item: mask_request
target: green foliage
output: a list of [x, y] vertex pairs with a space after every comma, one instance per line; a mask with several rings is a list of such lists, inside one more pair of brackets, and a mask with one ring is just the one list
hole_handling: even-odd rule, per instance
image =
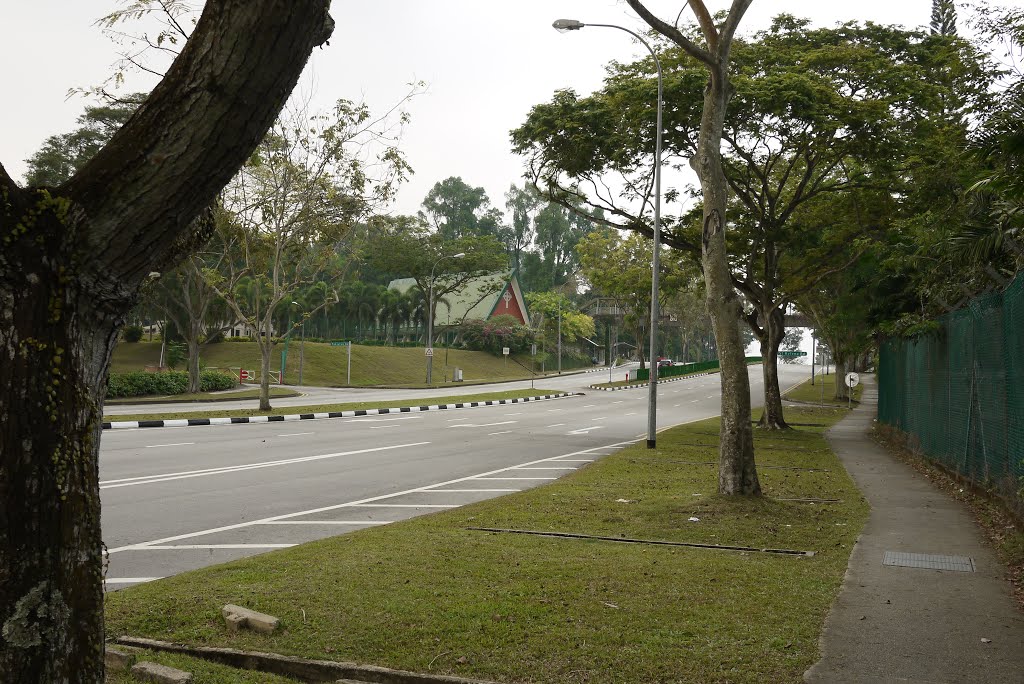
[[[107, 398], [117, 398], [156, 395], [173, 395], [186, 393], [188, 388], [188, 373], [171, 371], [159, 373], [138, 372], [120, 373], [111, 373], [109, 378]], [[229, 390], [239, 385], [237, 379], [232, 375], [215, 371], [201, 371], [201, 389], [202, 392]]]
[[188, 353], [186, 345], [181, 342], [169, 342], [167, 345], [165, 361], [167, 366], [172, 369], [176, 369], [178, 365], [188, 358]]
[[139, 325], [129, 325], [124, 328], [123, 335], [124, 342], [135, 343], [140, 341], [143, 336], [143, 328]]
[[944, 36], [953, 36], [957, 35], [957, 29], [956, 24], [957, 18], [957, 14], [954, 0], [932, 0], [932, 9], [930, 27], [932, 33]]
[[503, 347], [508, 347], [512, 353], [528, 352], [535, 340], [533, 330], [519, 323], [517, 319], [509, 315], [499, 315], [487, 320], [473, 319], [465, 321], [460, 327], [462, 338], [467, 349], [474, 351], [487, 351], [501, 355]]

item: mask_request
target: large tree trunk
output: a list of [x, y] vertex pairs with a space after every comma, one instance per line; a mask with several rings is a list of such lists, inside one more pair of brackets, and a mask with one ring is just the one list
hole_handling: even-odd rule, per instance
[[837, 354], [834, 359], [835, 369], [835, 394], [834, 399], [846, 401], [849, 396], [849, 388], [845, 385], [846, 365], [846, 360], [841, 358]]
[[65, 185], [44, 191], [19, 188], [0, 164], [0, 646], [0, 681], [20, 684], [53, 683], [99, 684], [103, 681], [102, 554], [98, 469], [102, 410], [112, 349], [145, 277], [178, 261], [203, 237], [190, 228], [191, 222], [250, 155], [293, 88], [313, 46], [326, 40], [332, 27], [325, 0], [208, 0], [191, 39], [151, 96], [110, 142]]
[[[270, 384], [270, 363], [273, 343], [268, 333], [259, 340], [259, 346], [261, 354], [261, 365], [260, 384], [259, 407], [259, 411], [270, 411], [272, 408], [270, 402], [269, 392]], [[282, 374], [285, 370], [283, 367]]]
[[741, 307], [732, 283], [725, 243], [726, 181], [721, 164], [720, 147], [727, 104], [731, 93], [726, 68], [711, 69], [711, 79], [706, 91], [697, 152], [690, 163], [700, 180], [703, 198], [703, 218], [702, 261], [706, 287], [708, 311], [711, 317], [720, 362], [721, 414], [719, 467], [719, 494], [759, 495], [761, 491], [754, 460], [749, 381], [740, 329]]
[[758, 424], [760, 428], [773, 429], [789, 429], [784, 417], [778, 374], [778, 352], [785, 334], [783, 311], [775, 307], [766, 315], [762, 313], [762, 318], [765, 322], [762, 334], [759, 338], [762, 361], [764, 388], [764, 409]]
[[[46, 258], [63, 250], [63, 225], [50, 206], [39, 216], [25, 219], [26, 229], [45, 238], [47, 251], [4, 245], [0, 278], [0, 377], [0, 637], [0, 682], [99, 682], [103, 677], [102, 562], [97, 456], [109, 360], [129, 304], [112, 297], [100, 284], [69, 280], [61, 261]], [[34, 198], [40, 208], [47, 204], [39, 193]]]

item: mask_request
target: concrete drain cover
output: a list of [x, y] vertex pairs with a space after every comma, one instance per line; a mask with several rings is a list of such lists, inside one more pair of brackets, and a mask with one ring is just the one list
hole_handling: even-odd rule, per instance
[[883, 559], [883, 565], [892, 566], [967, 572], [975, 572], [973, 558], [961, 556], [934, 555], [885, 551]]

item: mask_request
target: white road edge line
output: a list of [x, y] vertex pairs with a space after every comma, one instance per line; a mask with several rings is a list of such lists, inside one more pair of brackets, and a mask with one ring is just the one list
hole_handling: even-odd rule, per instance
[[164, 577], [114, 577], [110, 578], [104, 578], [104, 583], [109, 584], [126, 584], [145, 583], [162, 579]]
[[188, 443], [180, 443], [166, 444], [148, 445], [143, 448], [155, 448], [168, 447], [188, 445], [194, 445], [194, 442], [190, 442]]
[[287, 520], [285, 521], [271, 521], [259, 523], [261, 525], [367, 525], [371, 526], [376, 525], [385, 525], [390, 524], [395, 521], [355, 521], [333, 520], [315, 520], [311, 521], [303, 520]]
[[[413, 489], [325, 507], [265, 518], [257, 520], [168, 537], [151, 541], [108, 549], [108, 555], [125, 551], [144, 549], [154, 545], [198, 537], [220, 532], [244, 528], [263, 523], [300, 517], [347, 507], [357, 506], [415, 493], [434, 492], [442, 492], [447, 491], [438, 488], [508, 471], [518, 467], [538, 464], [590, 453], [596, 450], [633, 444], [637, 440], [628, 440], [620, 442], [536, 460], [471, 476], [451, 480]], [[446, 490], [451, 491], [486, 491], [484, 490]], [[520, 490], [499, 490], [506, 492], [512, 492]]]

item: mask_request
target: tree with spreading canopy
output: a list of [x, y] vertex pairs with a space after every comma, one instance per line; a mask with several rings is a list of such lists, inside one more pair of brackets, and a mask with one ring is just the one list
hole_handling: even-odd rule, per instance
[[20, 186], [0, 165], [0, 326], [0, 475], [0, 680], [20, 683], [72, 681], [98, 684], [103, 681], [102, 550], [97, 462], [105, 391], [113, 347], [147, 276], [172, 267], [209, 237], [193, 219], [208, 206], [260, 142], [295, 85], [313, 48], [326, 42], [334, 28], [326, 0], [209, 0], [188, 42], [149, 97], [105, 146], [68, 180], [54, 187]]

